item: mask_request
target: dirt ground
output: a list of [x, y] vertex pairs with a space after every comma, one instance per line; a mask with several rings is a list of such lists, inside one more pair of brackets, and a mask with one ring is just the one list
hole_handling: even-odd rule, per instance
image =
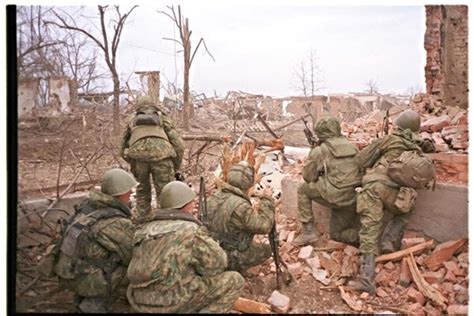
[[[117, 147], [119, 137], [113, 134], [107, 113], [86, 111], [66, 117], [46, 118], [20, 122], [18, 134], [18, 183], [19, 201], [34, 197], [47, 197], [52, 199], [63, 191], [71, 182], [84, 183], [80, 189], [85, 190], [95, 185], [105, 170], [114, 167], [128, 168], [126, 162], [119, 158]], [[17, 312], [47, 312], [70, 313], [77, 312], [74, 306], [72, 293], [59, 287], [56, 278], [38, 277], [35, 266], [44, 249], [40, 247], [17, 248], [16, 307]], [[284, 287], [280, 292], [288, 296], [291, 302], [290, 313], [350, 313], [354, 312], [342, 299], [337, 287], [325, 287], [314, 279], [308, 271], [303, 271], [300, 278], [288, 287]], [[271, 271], [272, 260], [270, 258], [261, 266], [246, 275], [246, 285], [242, 296], [266, 304], [276, 286], [275, 273]], [[220, 145], [214, 146], [201, 154], [199, 163], [188, 153], [195, 152], [201, 143], [187, 142], [187, 149], [183, 166], [187, 180], [194, 183], [198, 182], [198, 176], [204, 174], [209, 175], [216, 169], [221, 149]], [[285, 134], [286, 144], [296, 146], [305, 144], [304, 133], [298, 132]], [[126, 300], [120, 300], [113, 305], [113, 312], [132, 312]], [[375, 308], [374, 311], [387, 311], [383, 308]], [[276, 223], [283, 226], [287, 223]], [[60, 190], [55, 189], [60, 184]]]

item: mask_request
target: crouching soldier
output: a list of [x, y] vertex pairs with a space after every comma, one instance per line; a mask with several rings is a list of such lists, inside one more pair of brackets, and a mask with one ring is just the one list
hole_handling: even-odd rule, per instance
[[87, 199], [78, 207], [66, 226], [61, 242], [57, 245], [58, 251], [54, 272], [59, 278], [60, 284], [75, 293], [75, 301], [82, 312], [89, 313], [103, 313], [108, 312], [113, 299], [120, 295], [125, 295], [127, 283], [126, 275], [127, 267], [131, 257], [134, 228], [131, 219], [131, 213], [128, 205], [132, 187], [139, 185], [132, 176], [121, 169], [111, 169], [104, 174], [101, 185], [101, 192], [91, 190]]
[[300, 185], [297, 190], [298, 207], [299, 219], [302, 225], [302, 233], [293, 241], [294, 245], [300, 246], [312, 243], [318, 240], [318, 236], [316, 232], [312, 207], [312, 200], [331, 208], [330, 227], [329, 227], [331, 239], [350, 244], [356, 244], [358, 240], [359, 219], [356, 213], [356, 193], [355, 188], [361, 184], [362, 174], [357, 155], [360, 151], [342, 135], [339, 121], [331, 116], [319, 120], [313, 127], [321, 145], [312, 149], [305, 164], [302, 174], [305, 182]]
[[[370, 168], [362, 180], [362, 188], [357, 197], [357, 212], [360, 216], [361, 226], [359, 234], [360, 238], [360, 245], [359, 250], [361, 255], [360, 278], [356, 281], [351, 281], [349, 285], [354, 289], [374, 294], [376, 289], [374, 280], [375, 272], [375, 258], [379, 253], [379, 237], [381, 242], [381, 251], [385, 254], [399, 249], [406, 220], [406, 214], [412, 212], [417, 194], [415, 189], [424, 187], [435, 174], [435, 170], [431, 160], [427, 157], [419, 154], [422, 150], [426, 152], [431, 152], [435, 149], [431, 141], [421, 139], [419, 135], [420, 123], [420, 115], [411, 109], [403, 112], [393, 121], [396, 128], [394, 132], [374, 141], [360, 152], [361, 161], [364, 167]], [[394, 215], [382, 231], [384, 211], [388, 211]]]
[[272, 253], [270, 245], [253, 242], [253, 238], [255, 234], [267, 234], [271, 231], [274, 220], [275, 205], [269, 189], [264, 190], [260, 200], [260, 210], [254, 210], [247, 192], [254, 185], [254, 169], [245, 162], [241, 162], [231, 167], [229, 171], [227, 183], [224, 183], [221, 189], [211, 196], [208, 200], [208, 213], [209, 223], [208, 228], [212, 237], [219, 241], [221, 246], [226, 250], [228, 256], [229, 264], [228, 269], [231, 270], [243, 271], [251, 267], [262, 263], [272, 255]]
[[160, 202], [161, 209], [155, 212], [152, 217], [143, 221], [135, 232], [133, 254], [127, 273], [130, 282], [127, 293], [128, 301], [137, 312], [160, 313], [225, 313], [230, 311], [243, 289], [244, 279], [239, 273], [231, 271], [225, 272], [227, 264], [227, 257], [225, 252], [218, 243], [208, 236], [206, 229], [192, 214], [196, 194], [183, 182], [174, 181], [167, 184], [162, 190]]

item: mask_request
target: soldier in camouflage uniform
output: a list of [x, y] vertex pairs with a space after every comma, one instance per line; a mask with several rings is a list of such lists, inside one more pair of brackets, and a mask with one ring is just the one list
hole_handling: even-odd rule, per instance
[[184, 144], [175, 127], [171, 119], [161, 111], [159, 107], [153, 102], [150, 96], [138, 97], [136, 108], [136, 112], [131, 118], [123, 134], [121, 142], [120, 151], [121, 156], [130, 163], [132, 173], [140, 184], [137, 188], [137, 218], [146, 217], [151, 210], [151, 191], [150, 176], [152, 176], [157, 198], [157, 204], [159, 204], [159, 198], [162, 188], [168, 183], [174, 179], [176, 171], [180, 168], [184, 151]]
[[225, 252], [212, 238], [208, 236], [206, 228], [192, 215], [194, 204], [195, 193], [183, 182], [174, 181], [167, 184], [163, 189], [160, 204], [161, 210], [156, 211], [151, 218], [144, 219], [135, 233], [133, 255], [127, 273], [130, 282], [127, 292], [128, 299], [132, 307], [139, 312], [156, 313], [226, 313], [230, 311], [243, 289], [244, 279], [238, 272], [224, 272], [227, 265], [227, 257]]
[[[405, 222], [405, 214], [413, 208], [417, 192], [412, 188], [403, 187], [391, 180], [387, 173], [389, 164], [404, 152], [421, 149], [425, 152], [434, 152], [434, 146], [431, 141], [421, 139], [418, 133], [420, 128], [420, 115], [414, 111], [408, 110], [401, 113], [394, 121], [396, 129], [393, 133], [376, 140], [360, 152], [360, 160], [364, 168], [369, 168], [362, 181], [363, 186], [357, 196], [357, 213], [360, 214], [361, 228], [359, 233], [361, 261], [359, 280], [350, 282], [350, 286], [355, 289], [375, 294], [375, 284], [374, 280], [375, 270], [375, 256], [379, 254], [378, 246], [379, 236], [381, 232], [384, 210], [390, 211], [395, 216], [387, 224], [381, 235], [381, 246], [383, 254], [399, 249]], [[401, 209], [397, 201], [411, 201], [410, 205]]]
[[210, 197], [207, 202], [209, 223], [208, 227], [212, 237], [219, 241], [221, 246], [226, 250], [229, 262], [228, 270], [237, 270], [242, 272], [251, 267], [260, 264], [270, 257], [272, 254], [270, 245], [253, 242], [253, 238], [255, 234], [268, 234], [271, 230], [274, 220], [275, 205], [270, 193], [267, 189], [261, 197], [259, 210], [254, 210], [247, 192], [254, 183], [254, 169], [246, 164], [245, 161], [231, 167], [229, 171], [227, 183], [224, 183], [221, 189]]
[[60, 284], [75, 293], [75, 300], [81, 311], [89, 313], [100, 313], [107, 312], [113, 299], [119, 294], [124, 295], [127, 286], [126, 271], [132, 252], [132, 243], [134, 228], [130, 218], [131, 214], [128, 206], [131, 189], [138, 184], [131, 175], [120, 169], [111, 169], [104, 174], [101, 186], [101, 192], [91, 190], [88, 198], [80, 205], [66, 227], [62, 239], [57, 247], [56, 263], [54, 267], [54, 272], [59, 278]]
[[302, 246], [314, 242], [318, 239], [315, 228], [312, 207], [312, 200], [331, 208], [330, 229], [330, 235], [332, 239], [346, 243], [353, 244], [358, 242], [359, 219], [356, 213], [356, 195], [355, 188], [361, 184], [362, 174], [357, 155], [360, 151], [342, 135], [339, 121], [331, 116], [319, 120], [313, 127], [321, 145], [312, 149], [305, 164], [302, 174], [305, 182], [298, 187], [297, 194], [299, 219], [302, 224], [302, 233], [292, 243], [298, 246]]

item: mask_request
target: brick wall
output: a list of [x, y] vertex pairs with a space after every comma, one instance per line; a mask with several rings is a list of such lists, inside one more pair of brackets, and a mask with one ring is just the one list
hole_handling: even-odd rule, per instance
[[464, 108], [468, 108], [468, 20], [467, 15], [468, 7], [464, 5], [426, 5], [426, 29], [424, 41], [425, 49], [427, 53], [427, 59], [425, 69], [426, 93], [436, 98], [435, 106], [445, 105], [458, 106]]

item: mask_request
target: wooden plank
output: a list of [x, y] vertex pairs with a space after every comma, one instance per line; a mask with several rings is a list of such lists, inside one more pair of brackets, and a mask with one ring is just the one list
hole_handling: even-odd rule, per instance
[[233, 310], [238, 311], [242, 313], [257, 314], [267, 314], [271, 313], [271, 309], [270, 305], [262, 303], [257, 302], [252, 300], [240, 297], [239, 297], [235, 303], [234, 302]]
[[376, 262], [393, 261], [400, 260], [404, 257], [408, 255], [425, 249], [429, 247], [433, 244], [433, 240], [430, 240], [423, 243], [421, 243], [412, 247], [388, 254], [379, 256], [376, 258]]

